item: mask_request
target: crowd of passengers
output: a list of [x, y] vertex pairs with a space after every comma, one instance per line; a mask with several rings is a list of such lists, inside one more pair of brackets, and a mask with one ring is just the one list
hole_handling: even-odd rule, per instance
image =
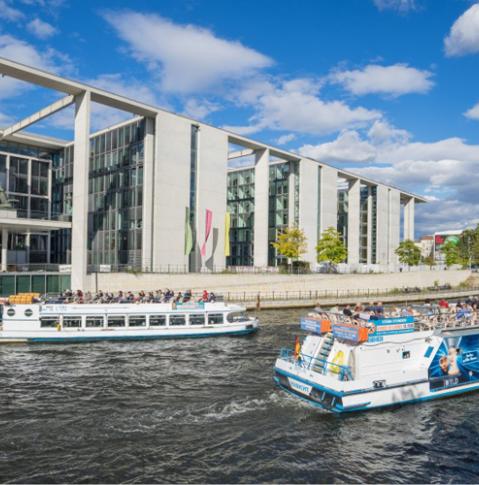
[[[414, 316], [414, 317], [438, 315], [443, 315], [453, 317], [457, 319], [470, 318], [477, 321], [479, 313], [479, 298], [471, 296], [465, 300], [451, 303], [444, 299], [437, 300], [426, 300], [424, 304], [418, 307], [408, 306], [403, 307], [391, 306], [386, 312], [382, 302], [373, 302], [367, 305], [358, 302], [355, 306], [347, 305], [342, 308], [336, 307], [329, 309], [329, 313], [342, 315], [350, 318], [356, 321], [365, 320], [379, 320], [384, 318]], [[322, 312], [323, 310], [317, 307], [315, 312]]]
[[66, 290], [57, 297], [52, 300], [51, 298], [44, 298], [43, 300], [53, 303], [101, 304], [118, 303], [172, 303], [179, 304], [191, 302], [205, 303], [208, 302], [214, 302], [218, 299], [213, 292], [203, 291], [201, 295], [194, 295], [191, 289], [182, 292], [180, 291], [176, 293], [168, 288], [164, 290], [159, 290], [146, 292], [141, 290], [136, 294], [130, 291], [119, 291], [116, 293], [99, 291], [95, 293], [89, 292]]

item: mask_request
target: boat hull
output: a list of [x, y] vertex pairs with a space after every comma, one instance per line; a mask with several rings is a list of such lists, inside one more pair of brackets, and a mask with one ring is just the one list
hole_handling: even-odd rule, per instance
[[27, 335], [22, 335], [21, 332], [0, 332], [0, 344], [19, 343], [79, 343], [105, 341], [135, 341], [198, 338], [206, 338], [228, 336], [243, 336], [255, 333], [258, 329], [257, 322], [243, 325], [226, 326], [221, 328], [215, 327], [203, 327], [205, 328], [175, 330], [170, 328], [162, 330], [155, 330], [147, 329], [143, 330], [117, 331], [64, 331], [38, 332]]
[[403, 405], [417, 403], [455, 396], [479, 390], [479, 382], [464, 383], [463, 385], [447, 388], [437, 391], [431, 391], [431, 381], [427, 379], [419, 382], [399, 384], [390, 388], [362, 390], [347, 392], [342, 392], [323, 386], [300, 375], [287, 372], [283, 369], [275, 367], [274, 381], [280, 388], [296, 397], [301, 399], [316, 407], [338, 414], [364, 411]]

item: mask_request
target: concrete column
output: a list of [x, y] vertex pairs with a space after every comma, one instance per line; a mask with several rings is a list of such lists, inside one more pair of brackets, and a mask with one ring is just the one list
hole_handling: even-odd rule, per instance
[[360, 188], [361, 184], [359, 179], [349, 181], [348, 200], [348, 264], [359, 264], [360, 248]]
[[4, 228], [2, 230], [2, 237], [1, 258], [1, 271], [3, 272], [7, 271], [8, 259], [8, 229]]
[[269, 163], [270, 153], [268, 149], [256, 151], [255, 172], [255, 194], [254, 201], [255, 205], [254, 212], [254, 267], [264, 267], [268, 266], [268, 220], [269, 198]]
[[190, 173], [191, 155], [191, 121], [165, 112], [159, 112], [156, 117], [155, 126], [154, 186], [153, 198], [154, 202], [153, 213], [153, 271], [181, 271], [188, 268], [188, 258], [184, 251], [185, 225], [185, 208], [189, 206]]
[[368, 187], [367, 210], [367, 264], [371, 264], [375, 263], [372, 258], [372, 241], [373, 233], [372, 229], [373, 221], [373, 196], [372, 191], [370, 186]]
[[89, 147], [91, 94], [88, 90], [75, 97], [74, 148], [73, 179], [72, 209], [71, 254], [72, 267], [71, 286], [73, 290], [85, 289], [87, 285], [87, 269], [88, 255], [87, 248], [88, 226], [88, 190], [89, 168]]
[[318, 213], [319, 207], [318, 203], [319, 199], [318, 194], [319, 190], [318, 183], [318, 171], [321, 169], [318, 163], [308, 159], [301, 159], [299, 169], [300, 184], [299, 227], [303, 230], [307, 240], [307, 251], [303, 257], [305, 261], [309, 262], [312, 269], [317, 262], [316, 251], [316, 247], [318, 239]]
[[388, 187], [379, 184], [377, 187], [376, 212], [376, 264], [387, 265], [389, 262], [389, 198]]
[[415, 199], [411, 197], [404, 206], [404, 239], [415, 240]]
[[198, 198], [197, 203], [197, 224], [198, 245], [200, 249], [206, 238], [206, 210], [210, 210], [212, 214], [212, 228], [206, 246], [205, 256], [200, 258], [203, 270], [213, 271], [225, 267], [226, 261], [224, 247], [225, 225], [225, 217], [227, 201], [227, 170], [228, 148], [228, 136], [220, 130], [206, 125], [201, 127], [201, 137], [199, 147], [197, 189]]
[[388, 250], [389, 254], [388, 259], [388, 264], [398, 264], [398, 258], [395, 252], [400, 242], [400, 219], [401, 213], [400, 194], [399, 190], [390, 188], [388, 194], [389, 192], [389, 233]]
[[153, 243], [153, 212], [154, 204], [153, 200], [154, 182], [154, 164], [155, 134], [155, 120], [151, 118], [145, 118], [144, 160], [143, 169], [143, 195], [142, 218], [142, 257], [141, 266], [143, 271], [152, 271], [152, 267], [153, 257], [152, 253]]
[[320, 216], [319, 219], [319, 226], [320, 236], [324, 231], [330, 227], [337, 228], [338, 197], [337, 192], [337, 170], [332, 167], [326, 166], [321, 166], [319, 198], [320, 198], [319, 205]]

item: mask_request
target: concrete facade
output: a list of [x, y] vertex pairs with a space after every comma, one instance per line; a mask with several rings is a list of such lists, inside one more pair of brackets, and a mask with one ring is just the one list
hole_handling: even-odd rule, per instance
[[353, 264], [359, 263], [360, 257], [360, 188], [361, 184], [359, 179], [349, 181], [348, 196], [348, 263]]
[[316, 261], [316, 247], [318, 240], [318, 206], [320, 198], [316, 196], [311, 196], [311, 194], [319, 194], [319, 178], [318, 174], [320, 169], [317, 164], [310, 160], [305, 159], [300, 161], [299, 174], [300, 189], [299, 200], [299, 226], [304, 232], [307, 239], [307, 251], [304, 257], [312, 266]]
[[[141, 232], [141, 264], [131, 269], [149, 272], [173, 272], [178, 271], [207, 272], [223, 268], [228, 265], [225, 247], [225, 220], [228, 209], [227, 184], [230, 171], [228, 165], [238, 154], [250, 156], [255, 164], [244, 168], [254, 168], [254, 195], [246, 200], [253, 217], [252, 237], [254, 267], [265, 268], [272, 262], [268, 247], [276, 231], [298, 224], [307, 237], [307, 251], [303, 258], [314, 268], [316, 261], [316, 245], [325, 229], [338, 227], [338, 180], [348, 180], [347, 247], [349, 264], [393, 264], [398, 261], [394, 252], [400, 240], [401, 226], [401, 204], [404, 204], [404, 237], [414, 237], [414, 208], [416, 202], [425, 202], [422, 198], [308, 158], [157, 108], [0, 58], [0, 73], [65, 93], [66, 97], [0, 133], [0, 139], [21, 141], [27, 138], [30, 145], [40, 146], [46, 142], [42, 137], [17, 133], [27, 126], [70, 104], [75, 104], [71, 249], [72, 288], [85, 288], [90, 286], [88, 273], [91, 268], [88, 239], [94, 228], [92, 220], [96, 214], [91, 206], [93, 186], [91, 165], [103, 163], [105, 157], [116, 156], [117, 169], [111, 158], [107, 169], [120, 180], [130, 176], [122, 165], [127, 166], [130, 146], [118, 152], [108, 136], [115, 127], [104, 130], [113, 155], [105, 149], [93, 154], [90, 133], [90, 103], [95, 102], [136, 114], [144, 127], [143, 139], [135, 142], [141, 145], [141, 161], [136, 160], [135, 178], [141, 169], [141, 201], [135, 200], [135, 209], [139, 209], [138, 223], [132, 230]], [[270, 183], [270, 167], [272, 162], [289, 164], [288, 187], [274, 196], [286, 206], [271, 210]], [[367, 261], [361, 261], [361, 191], [364, 186], [368, 186], [367, 207], [368, 233]], [[131, 247], [125, 227], [117, 229], [112, 221], [112, 236], [105, 243], [107, 250], [128, 252]], [[185, 250], [189, 226], [193, 236], [193, 245], [190, 255]], [[60, 153], [69, 143], [51, 141], [50, 145]], [[209, 211], [212, 215], [211, 231], [207, 235], [206, 218]], [[130, 128], [127, 121], [119, 127], [122, 138]], [[279, 178], [277, 184], [281, 191], [285, 180]], [[116, 202], [124, 195], [119, 186]], [[124, 247], [119, 248], [120, 230]], [[237, 146], [235, 154], [229, 148]]]
[[261, 267], [266, 267], [268, 264], [268, 218], [269, 196], [269, 167], [270, 151], [267, 149], [256, 151], [255, 158], [255, 182], [254, 205], [255, 209], [254, 214], [254, 266]]

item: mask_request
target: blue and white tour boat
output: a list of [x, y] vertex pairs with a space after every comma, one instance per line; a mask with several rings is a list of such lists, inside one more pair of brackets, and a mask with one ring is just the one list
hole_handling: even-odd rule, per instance
[[382, 317], [373, 321], [368, 314], [349, 318], [341, 314], [321, 313], [315, 312], [301, 320], [301, 328], [309, 333], [301, 343], [298, 337], [294, 349], [282, 349], [274, 368], [274, 379], [279, 386], [296, 397], [306, 400], [314, 405], [336, 413], [360, 411], [389, 406], [431, 400], [461, 394], [479, 389], [479, 325], [475, 317], [468, 315], [451, 315]]
[[81, 342], [108, 340], [139, 340], [233, 336], [239, 336], [254, 333], [258, 328], [258, 320], [247, 316], [243, 307], [234, 305], [227, 305], [221, 302], [207, 303], [181, 303], [86, 304], [20, 304], [3, 307], [3, 320], [0, 327], [0, 343]]

